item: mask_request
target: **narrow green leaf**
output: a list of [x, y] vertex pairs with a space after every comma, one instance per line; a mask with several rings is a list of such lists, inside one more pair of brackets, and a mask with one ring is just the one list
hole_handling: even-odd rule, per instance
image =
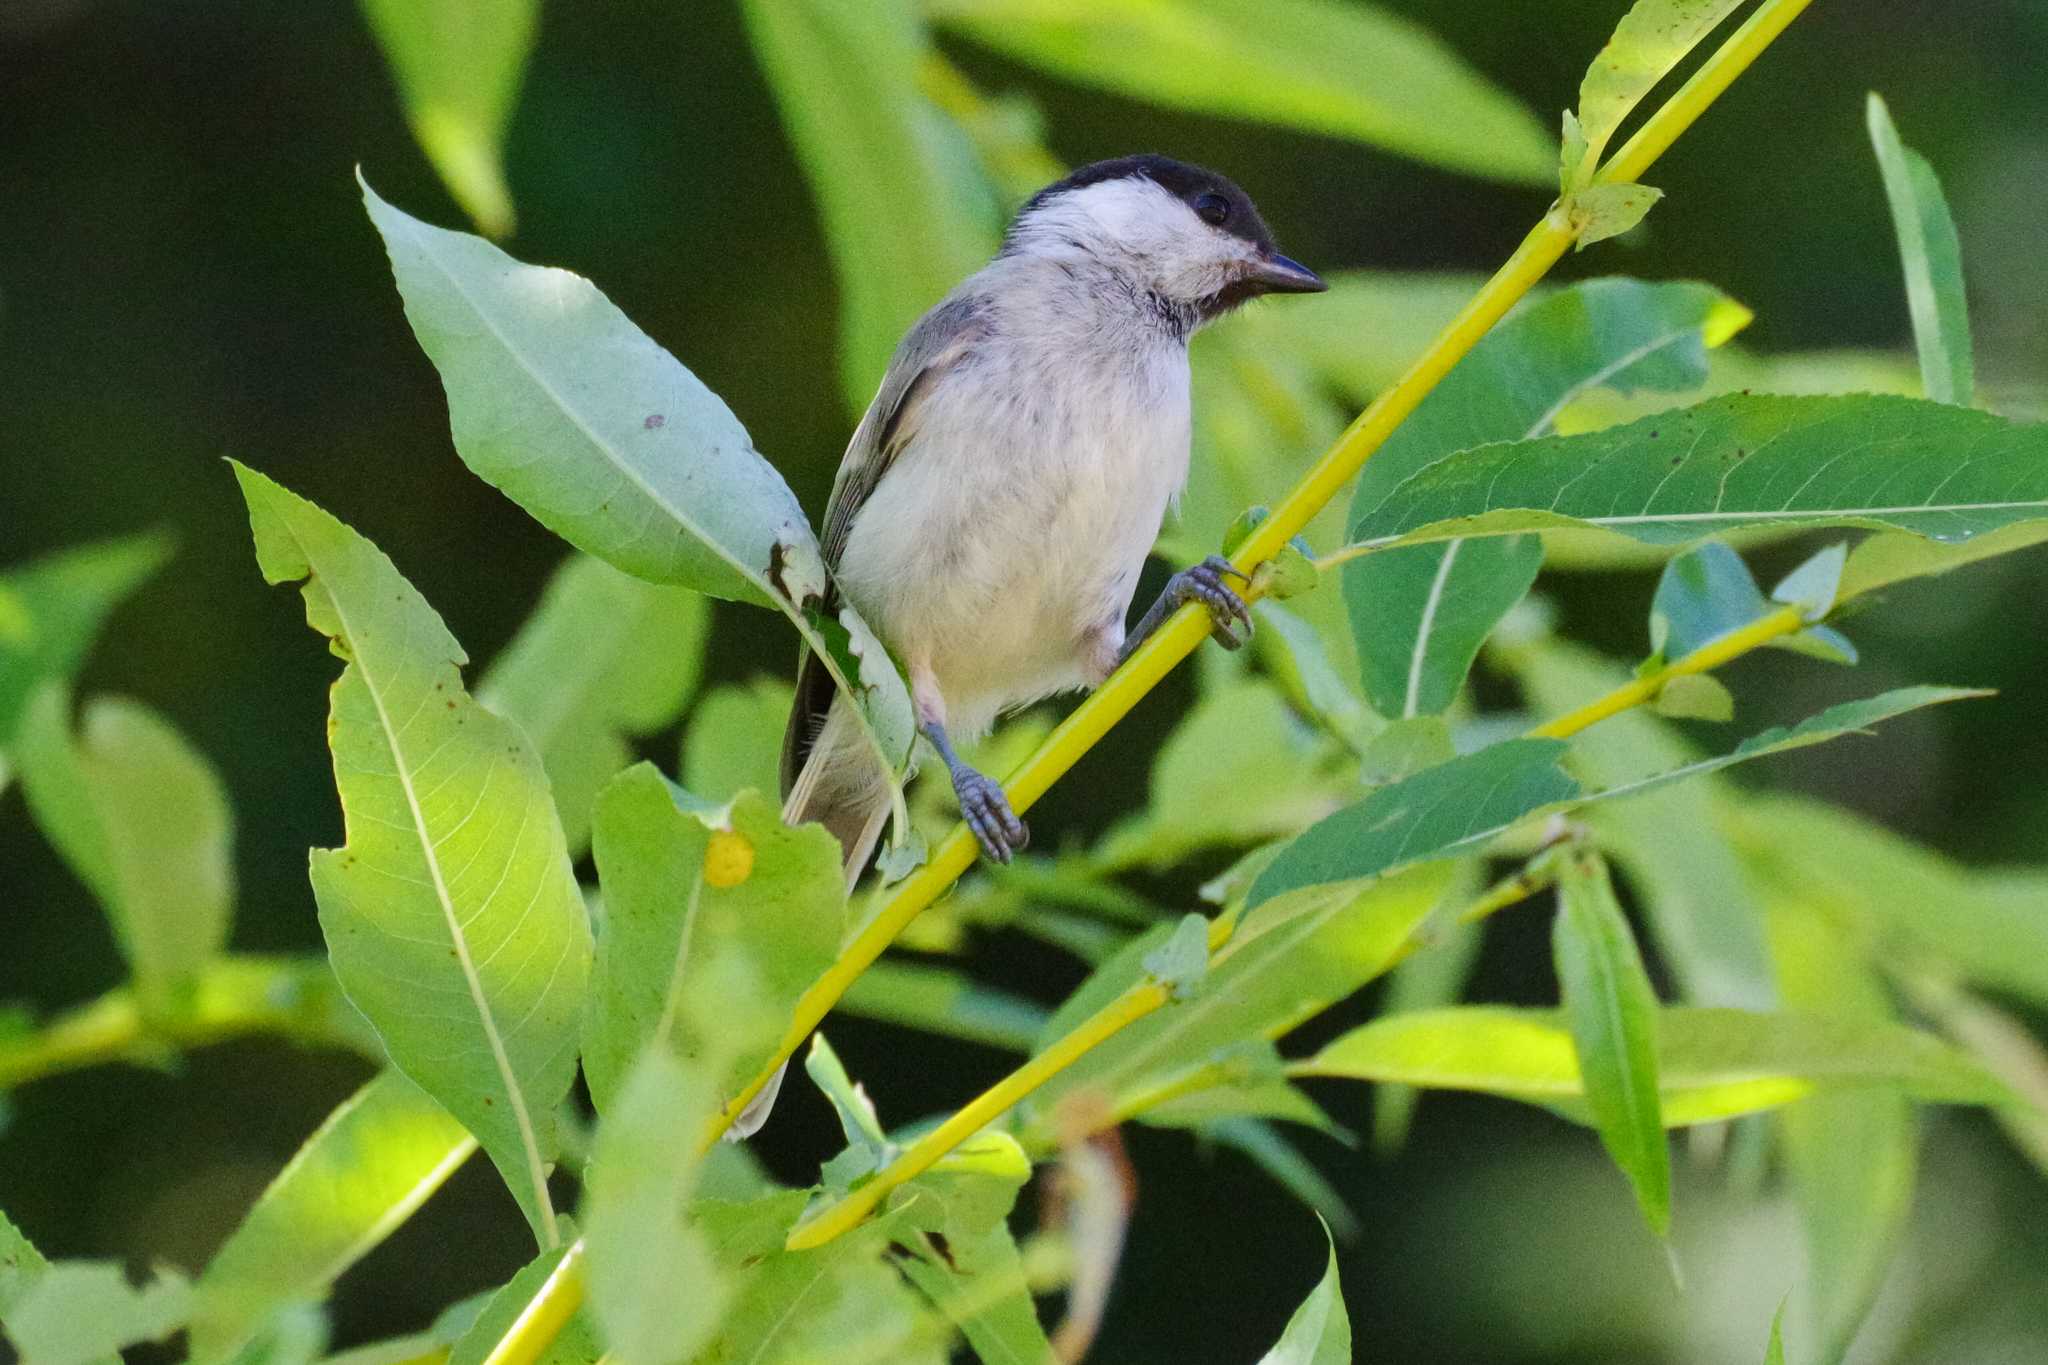
[[[583, 1026], [584, 1068], [598, 1111], [608, 1111], [636, 1058], [651, 1040], [664, 1039], [686, 1059], [703, 1059], [715, 1043], [726, 1059], [710, 1080], [722, 1101], [765, 1061], [794, 1002], [837, 954], [846, 895], [837, 843], [816, 824], [792, 829], [782, 823], [776, 806], [756, 792], [743, 793], [731, 806], [713, 811], [686, 808], [677, 791], [649, 764], [639, 764], [618, 776], [598, 798], [593, 848], [605, 900], [605, 918]], [[754, 979], [768, 1023], [764, 1029], [721, 1017], [714, 1040], [686, 1004], [716, 982], [721, 960], [737, 958]]]
[[1207, 1139], [1242, 1153], [1279, 1186], [1324, 1220], [1337, 1237], [1351, 1242], [1362, 1234], [1362, 1224], [1339, 1190], [1273, 1125], [1256, 1118], [1236, 1117], [1213, 1122], [1201, 1130]]
[[722, 401], [639, 329], [589, 282], [565, 271], [522, 265], [480, 238], [427, 226], [385, 203], [363, 183], [366, 208], [385, 241], [410, 323], [444, 380], [457, 452], [469, 467], [565, 539], [634, 576], [782, 610], [854, 701], [879, 762], [893, 774], [906, 765], [916, 730], [906, 687], [881, 658], [870, 659], [857, 681], [845, 671], [809, 619], [807, 600], [783, 585], [824, 581], [817, 543], [793, 495]]
[[484, 232], [495, 237], [508, 236], [515, 226], [513, 205], [503, 176], [503, 145], [537, 27], [538, 0], [363, 0], [365, 14], [396, 77], [413, 133], [453, 197]]
[[910, 1252], [895, 1261], [904, 1274], [962, 1333], [983, 1365], [1052, 1365], [1057, 1360], [1039, 1319], [1007, 1218], [1033, 1167], [1008, 1134], [986, 1133], [965, 1144], [893, 1197], [902, 1219], [898, 1244]]
[[109, 613], [170, 557], [173, 543], [167, 535], [152, 533], [94, 542], [68, 549], [12, 568], [0, 576], [0, 756], [10, 755], [29, 699], [44, 681], [73, 677]]
[[[1385, 1015], [1437, 1009], [1453, 1005], [1463, 997], [1483, 943], [1483, 926], [1455, 917], [1483, 888], [1484, 860], [1473, 858], [1459, 861], [1437, 921], [1422, 928], [1423, 949], [1408, 956], [1391, 971], [1379, 1011]], [[1396, 1083], [1381, 1085], [1374, 1093], [1372, 1112], [1372, 1141], [1378, 1155], [1393, 1156], [1405, 1145], [1419, 1099], [1417, 1088]]]
[[1589, 1107], [1604, 1145], [1629, 1181], [1652, 1229], [1661, 1237], [1669, 1234], [1671, 1196], [1669, 1155], [1663, 1134], [1657, 1063], [1657, 1002], [1630, 929], [1613, 891], [1605, 863], [1590, 852], [1578, 851], [1561, 860], [1558, 885], [1560, 908], [1553, 934], [1553, 953], [1563, 1001], [1562, 1012], [1569, 1025]]
[[1442, 455], [1376, 501], [1355, 506], [1351, 535], [1358, 542], [1389, 545], [1591, 526], [1655, 545], [1676, 545], [1741, 529], [1847, 525], [1903, 530], [1942, 541], [1956, 541], [2048, 515], [2048, 425], [2019, 425], [1982, 413], [1916, 400], [1882, 396], [1786, 397], [1735, 394], [1594, 433], [1487, 445]]
[[1285, 1066], [1275, 1045], [1261, 1037], [1221, 1047], [1211, 1058], [1178, 1071], [1161, 1074], [1144, 1087], [1126, 1093], [1117, 1111], [1158, 1127], [1192, 1128], [1208, 1133], [1223, 1121], [1252, 1118], [1282, 1120], [1313, 1128], [1340, 1141], [1349, 1141], [1349, 1134], [1299, 1088], [1287, 1080]]
[[1915, 578], [1941, 575], [1968, 564], [2031, 547], [2048, 540], [2048, 519], [2015, 523], [1959, 543], [1934, 542], [1905, 533], [1884, 533], [1864, 538], [1848, 556], [1838, 594], [1844, 600]]
[[132, 1286], [118, 1261], [61, 1261], [45, 1264], [14, 1300], [4, 1322], [7, 1333], [27, 1365], [86, 1365], [116, 1358], [120, 1347], [164, 1340], [184, 1324], [192, 1305], [191, 1285], [173, 1270], [158, 1268], [145, 1285]]
[[[1764, 1012], [1681, 1005], [1659, 1009], [1654, 1033], [1661, 1119], [1667, 1128], [1714, 1122], [1787, 1105], [1824, 1089], [1891, 1088], [1925, 1102], [2002, 1105], [2010, 1095], [1981, 1065], [1929, 1034], [1887, 1021], [1804, 1012]], [[1290, 1069], [1291, 1074], [1482, 1092], [1551, 1108], [1581, 1122], [1591, 1119], [1572, 1032], [1561, 1010], [1465, 1006], [1390, 1014], [1351, 1030]]]
[[329, 734], [348, 838], [344, 847], [313, 852], [312, 879], [331, 960], [348, 997], [374, 1026], [394, 1064], [478, 1136], [547, 1246], [556, 1240], [545, 1172], [555, 1153], [554, 1116], [576, 1070], [576, 1029], [591, 953], [589, 925], [540, 763], [517, 729], [479, 706], [463, 689], [459, 670], [466, 657], [439, 617], [376, 547], [330, 515], [252, 470], [234, 465], [250, 510], [260, 566], [272, 585], [302, 580], [308, 622], [348, 662], [333, 689]]
[[1375, 791], [1361, 801], [1323, 819], [1292, 840], [1254, 880], [1245, 903], [1250, 910], [1289, 892], [1328, 884], [1347, 883], [1482, 844], [1533, 811], [1580, 795], [1580, 786], [1557, 766], [1566, 746], [1553, 740], [1514, 740], [1457, 758]]
[[1973, 402], [1974, 367], [1959, 239], [1938, 178], [1929, 161], [1902, 143], [1883, 99], [1873, 91], [1867, 99], [1867, 125], [1882, 177], [1903, 263], [1909, 307], [1925, 393], [1933, 401], [1969, 407]]
[[1260, 1365], [1348, 1365], [1353, 1359], [1351, 1330], [1342, 1296], [1334, 1249], [1331, 1245], [1323, 1278], [1291, 1317], [1279, 1342], [1260, 1359]]
[[601, 1121], [589, 1171], [584, 1206], [591, 1309], [609, 1350], [634, 1365], [674, 1365], [690, 1358], [715, 1330], [735, 1287], [714, 1258], [708, 1237], [685, 1217], [702, 1161], [696, 1138], [719, 1101], [710, 1073], [687, 1066], [665, 1047], [644, 1048]]
[[791, 709], [793, 690], [787, 682], [762, 677], [745, 684], [727, 684], [708, 691], [693, 709], [684, 729], [681, 753], [682, 785], [694, 794], [711, 801], [725, 802], [749, 788], [764, 792], [776, 792], [779, 781], [778, 761], [782, 737]]
[[[1551, 431], [1558, 414], [1590, 392], [1682, 392], [1700, 387], [1707, 375], [1707, 352], [1748, 323], [1749, 311], [1705, 285], [1612, 279], [1581, 284], [1533, 303], [1494, 329], [1425, 400], [1365, 467], [1353, 498], [1354, 518], [1393, 494], [1411, 475], [1449, 454], [1484, 441], [1533, 439]], [[1392, 717], [1442, 713], [1454, 700], [1486, 635], [1526, 592], [1542, 563], [1543, 549], [1534, 537], [1455, 541], [1365, 556], [1343, 566], [1343, 583], [1367, 696], [1381, 713]]]
[[851, 411], [858, 415], [870, 401], [898, 342], [922, 314], [989, 259], [999, 242], [998, 202], [961, 129], [928, 102], [918, 85], [928, 40], [909, 0], [874, 0], [852, 5], [824, 0], [749, 0], [743, 7], [753, 44], [818, 204], [840, 291], [839, 333], [842, 388]]
[[1783, 1337], [1783, 1320], [1785, 1305], [1782, 1301], [1773, 1316], [1764, 1365], [1785, 1365], [1786, 1358]]
[[197, 1362], [229, 1360], [247, 1343], [268, 1316], [293, 1303], [320, 1300], [339, 1275], [396, 1231], [475, 1150], [477, 1142], [456, 1120], [403, 1075], [387, 1069], [335, 1109], [280, 1172], [211, 1261], [197, 1283], [197, 1303], [191, 1326], [190, 1355]]
[[1017, 1052], [1028, 1052], [1047, 1020], [1047, 1011], [1035, 1002], [976, 982], [949, 968], [886, 959], [870, 966], [854, 983], [838, 1007], [844, 1012]]
[[233, 903], [232, 816], [224, 786], [211, 764], [160, 715], [136, 701], [97, 697], [85, 707], [76, 737], [70, 731], [69, 694], [61, 683], [50, 682], [30, 701], [16, 749], [27, 801], [43, 831], [104, 907], [134, 978], [137, 994], [146, 1012], [162, 1014], [226, 942]]
[[[943, 1337], [934, 1341], [923, 1329], [924, 1314], [918, 1294], [883, 1257], [904, 1216], [901, 1205], [817, 1249], [797, 1252], [781, 1250], [790, 1222], [789, 1198], [777, 1195], [760, 1202], [759, 1212], [743, 1207], [729, 1211], [729, 1232], [722, 1239], [707, 1215], [723, 1263], [742, 1271], [739, 1290], [711, 1342], [699, 1354], [699, 1359], [748, 1361], [766, 1365], [804, 1365], [808, 1362], [848, 1360], [901, 1362], [905, 1365], [944, 1365]], [[804, 1195], [793, 1191], [799, 1210]]]
[[1165, 106], [1249, 119], [1357, 140], [1451, 169], [1529, 185], [1549, 180], [1549, 138], [1527, 112], [1424, 29], [1379, 7], [1298, 0], [927, 0], [934, 21], [1023, 62], [1074, 80]]
[[696, 591], [648, 583], [624, 574], [599, 559], [578, 555], [567, 559], [551, 578], [538, 607], [480, 679], [476, 696], [484, 705], [518, 724], [541, 756], [573, 857], [587, 845], [591, 809], [601, 786], [631, 761], [627, 739], [648, 735], [671, 723], [696, 687], [711, 623], [708, 603]]
[[1568, 132], [1565, 152], [1567, 191], [1587, 184], [1597, 169], [1607, 144], [1637, 103], [1739, 4], [1742, 0], [1636, 0], [1583, 77], [1573, 134]]

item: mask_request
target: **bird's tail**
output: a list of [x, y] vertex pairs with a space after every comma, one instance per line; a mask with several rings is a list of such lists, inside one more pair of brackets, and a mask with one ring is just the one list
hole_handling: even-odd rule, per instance
[[841, 844], [847, 886], [850, 891], [869, 861], [891, 811], [889, 784], [861, 737], [843, 699], [835, 698], [784, 800], [783, 821], [792, 826], [811, 821], [823, 824]]

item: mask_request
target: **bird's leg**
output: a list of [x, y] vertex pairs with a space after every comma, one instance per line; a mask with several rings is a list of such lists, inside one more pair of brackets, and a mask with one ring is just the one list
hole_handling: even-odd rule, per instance
[[1005, 865], [1029, 844], [1029, 829], [1014, 812], [999, 784], [967, 764], [956, 752], [946, 732], [944, 700], [928, 667], [913, 661], [910, 668], [913, 699], [921, 732], [947, 766], [964, 819], [987, 858]]
[[[1249, 577], [1220, 555], [1213, 555], [1199, 563], [1176, 573], [1124, 642], [1117, 662], [1129, 657], [1172, 612], [1188, 602], [1201, 602], [1209, 608], [1213, 617], [1212, 636], [1227, 649], [1238, 649], [1250, 639], [1253, 627], [1248, 605], [1225, 580], [1227, 576], [1249, 581]], [[1240, 622], [1245, 630], [1241, 637], [1235, 627]]]

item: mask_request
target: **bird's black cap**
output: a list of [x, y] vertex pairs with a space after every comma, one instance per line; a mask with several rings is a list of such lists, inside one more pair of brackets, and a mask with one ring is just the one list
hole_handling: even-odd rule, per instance
[[1037, 192], [1017, 214], [1020, 221], [1050, 200], [1068, 192], [1114, 180], [1140, 177], [1149, 179], [1194, 208], [1203, 195], [1219, 196], [1227, 207], [1227, 216], [1214, 226], [1270, 252], [1277, 249], [1273, 237], [1249, 196], [1231, 180], [1213, 171], [1158, 154], [1146, 153], [1115, 158], [1086, 165]]

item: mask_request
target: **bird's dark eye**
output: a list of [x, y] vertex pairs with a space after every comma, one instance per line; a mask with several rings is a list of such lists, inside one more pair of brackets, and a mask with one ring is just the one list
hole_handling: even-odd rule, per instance
[[1231, 214], [1231, 204], [1227, 197], [1210, 191], [1197, 197], [1193, 205], [1195, 213], [1207, 223], [1214, 226], [1221, 226], [1227, 222]]

